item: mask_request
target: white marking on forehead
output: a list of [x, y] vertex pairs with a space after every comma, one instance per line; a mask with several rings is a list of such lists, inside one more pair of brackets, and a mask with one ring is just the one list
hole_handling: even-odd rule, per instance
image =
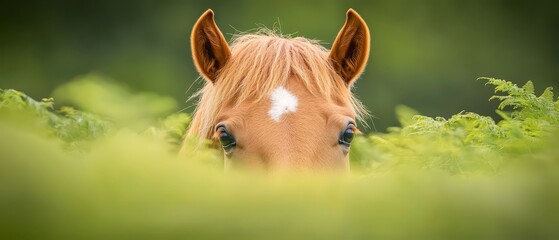
[[272, 102], [270, 109], [268, 112], [269, 115], [274, 121], [279, 122], [282, 115], [289, 112], [296, 112], [298, 104], [298, 98], [291, 93], [283, 87], [278, 87], [271, 93], [270, 98]]

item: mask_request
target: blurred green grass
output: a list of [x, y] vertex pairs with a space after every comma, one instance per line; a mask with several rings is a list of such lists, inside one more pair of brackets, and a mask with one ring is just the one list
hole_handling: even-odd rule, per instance
[[[503, 80], [484, 79], [500, 90], [498, 100], [508, 100], [501, 110], [504, 120], [496, 122], [490, 118], [473, 113], [459, 113], [448, 119], [420, 116], [414, 109], [398, 107], [398, 115], [402, 125], [391, 128], [389, 132], [369, 135], [356, 139], [351, 151], [352, 175], [341, 175], [329, 173], [272, 175], [255, 172], [223, 172], [218, 151], [204, 148], [185, 159], [178, 158], [176, 151], [190, 118], [182, 113], [172, 114], [173, 106], [167, 97], [141, 92], [134, 92], [99, 75], [87, 75], [59, 88], [56, 92], [70, 104], [80, 108], [61, 111], [54, 104], [58, 98], [35, 101], [19, 91], [2, 90], [0, 97], [0, 239], [182, 239], [186, 238], [223, 239], [353, 239], [358, 238], [411, 239], [557, 239], [559, 219], [559, 134], [559, 100], [548, 90], [538, 97], [531, 82], [521, 87]], [[124, 113], [134, 113], [137, 118], [127, 118]], [[86, 94], [89, 98], [79, 98], [79, 93]]]

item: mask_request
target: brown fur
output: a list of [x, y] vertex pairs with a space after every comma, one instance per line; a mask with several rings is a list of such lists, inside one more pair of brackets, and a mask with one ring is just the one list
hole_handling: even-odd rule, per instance
[[[223, 36], [213, 21], [213, 12], [209, 10], [201, 16], [194, 28], [191, 39], [193, 54], [196, 66], [202, 75], [208, 80], [203, 88], [196, 94], [200, 99], [186, 138], [196, 137], [216, 141], [215, 129], [217, 124], [225, 124], [237, 140], [237, 146], [231, 157], [226, 159], [226, 166], [235, 165], [260, 166], [271, 169], [314, 169], [349, 168], [347, 151], [340, 147], [337, 140], [349, 121], [362, 118], [367, 113], [364, 107], [351, 93], [351, 85], [363, 70], [367, 60], [369, 45], [369, 32], [363, 20], [351, 8], [347, 14], [346, 22], [329, 52], [315, 41], [300, 37], [292, 38], [279, 35], [267, 30], [235, 37], [230, 48], [223, 45]], [[268, 114], [271, 103], [269, 97], [271, 92], [279, 86], [283, 86], [298, 98], [299, 104], [297, 112], [285, 114], [279, 123], [272, 120]], [[186, 154], [187, 150], [184, 143], [181, 153]]]

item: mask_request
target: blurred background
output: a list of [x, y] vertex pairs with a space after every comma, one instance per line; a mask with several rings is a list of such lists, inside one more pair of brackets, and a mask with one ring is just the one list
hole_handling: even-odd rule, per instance
[[356, 84], [355, 92], [375, 116], [370, 131], [385, 131], [386, 127], [398, 124], [394, 115], [394, 108], [399, 104], [407, 105], [426, 115], [448, 117], [462, 110], [493, 116], [497, 102], [487, 103], [493, 88], [483, 86], [484, 82], [474, 80], [482, 76], [496, 77], [522, 84], [528, 80], [534, 80], [538, 93], [548, 86], [559, 87], [559, 3], [555, 1], [474, 0], [470, 1], [429, 0], [415, 1], [393, 0], [365, 1], [307, 1], [293, 0], [271, 1], [251, 0], [229, 1], [114, 1], [106, 0], [88, 1], [14, 1], [0, 3], [0, 89], [13, 88], [23, 91], [37, 99], [50, 96], [56, 87], [79, 76], [93, 72], [104, 75], [137, 91], [148, 91], [173, 97], [185, 112], [193, 111], [192, 103], [184, 102], [202, 84], [192, 63], [188, 41], [191, 29], [196, 20], [206, 9], [211, 8], [216, 12], [216, 21], [228, 40], [234, 32], [254, 29], [262, 24], [270, 28], [281, 25], [281, 32], [320, 40], [328, 49], [344, 22], [346, 9], [353, 8], [368, 22], [372, 35], [372, 50], [366, 72]]

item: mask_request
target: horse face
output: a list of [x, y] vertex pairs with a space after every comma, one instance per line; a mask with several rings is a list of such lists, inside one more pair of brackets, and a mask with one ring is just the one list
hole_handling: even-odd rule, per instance
[[194, 61], [199, 72], [208, 81], [200, 93], [201, 99], [187, 135], [210, 139], [224, 151], [225, 167], [246, 166], [277, 170], [282, 169], [349, 169], [349, 159], [348, 155], [354, 135], [358, 132], [355, 119], [360, 106], [353, 97], [350, 90], [353, 83], [364, 69], [369, 53], [369, 31], [363, 19], [354, 11], [350, 9], [347, 13], [346, 21], [329, 52], [315, 42], [302, 38], [289, 39], [273, 35], [250, 35], [235, 42], [230, 48], [216, 24], [211, 9], [203, 14], [195, 25], [191, 37], [191, 44]]
[[226, 168], [241, 166], [257, 167], [274, 170], [297, 169], [349, 169], [349, 159], [348, 155], [353, 137], [357, 133], [355, 117], [349, 102], [332, 103], [310, 93], [301, 83], [298, 79], [293, 78], [284, 86], [276, 87], [268, 97], [258, 101], [247, 101], [236, 106], [227, 103], [218, 113], [213, 137], [223, 150]]

